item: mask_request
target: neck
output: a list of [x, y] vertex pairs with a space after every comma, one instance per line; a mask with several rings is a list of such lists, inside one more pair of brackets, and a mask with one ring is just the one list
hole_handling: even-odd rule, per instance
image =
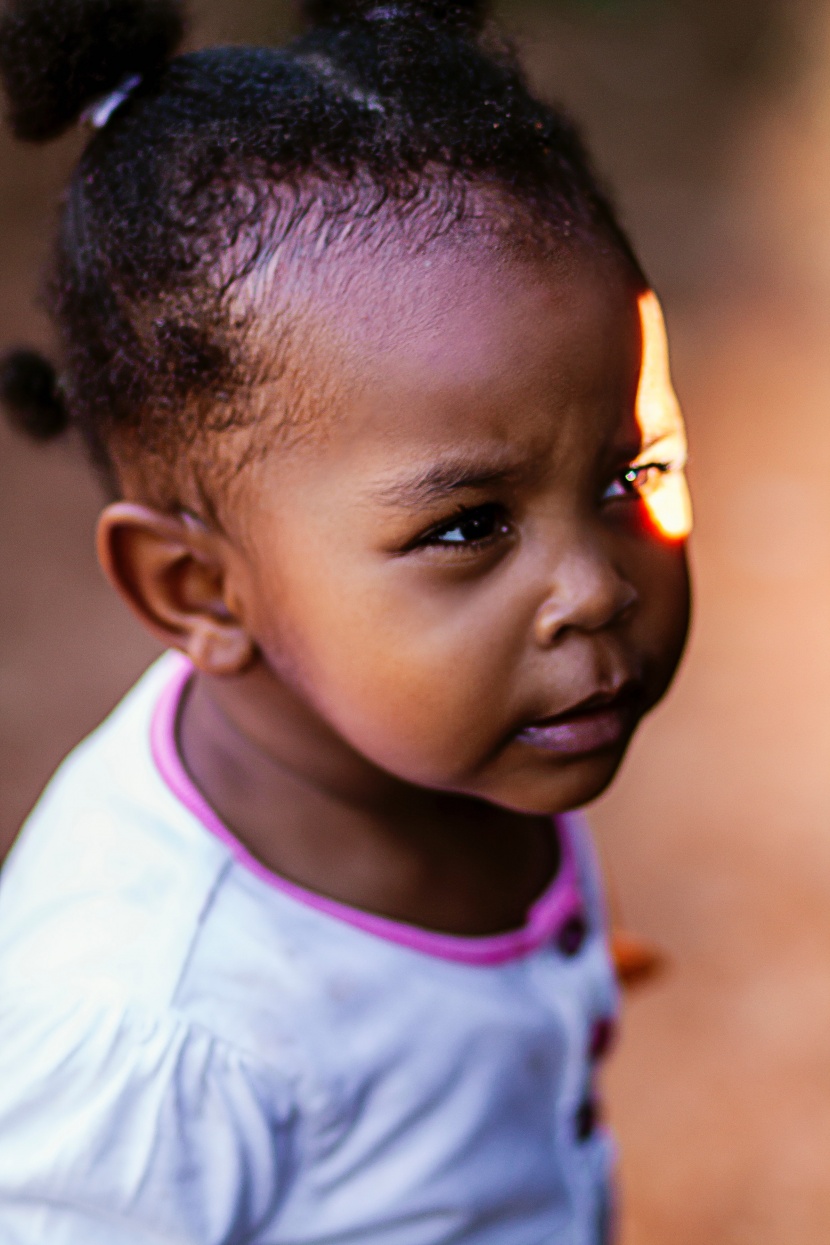
[[193, 780], [232, 832], [267, 868], [305, 887], [364, 910], [446, 932], [475, 935], [498, 932], [521, 925], [530, 904], [545, 887], [556, 867], [557, 845], [549, 820], [513, 813], [472, 798], [418, 787], [390, 775], [350, 748], [306, 703], [261, 664], [237, 678], [218, 680], [197, 675], [190, 684], [181, 709], [178, 733], [183, 760]]

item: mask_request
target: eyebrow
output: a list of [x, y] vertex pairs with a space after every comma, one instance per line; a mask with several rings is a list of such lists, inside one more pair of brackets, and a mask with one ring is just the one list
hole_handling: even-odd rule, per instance
[[388, 506], [411, 506], [425, 505], [439, 501], [465, 489], [478, 489], [515, 479], [520, 473], [515, 463], [501, 461], [475, 462], [464, 458], [435, 464], [410, 477], [389, 481], [371, 492], [372, 499]]

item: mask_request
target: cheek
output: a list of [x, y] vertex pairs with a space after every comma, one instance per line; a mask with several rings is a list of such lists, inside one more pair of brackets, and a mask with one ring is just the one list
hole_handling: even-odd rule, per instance
[[688, 632], [690, 616], [690, 590], [687, 560], [684, 543], [649, 543], [628, 573], [639, 592], [641, 606], [633, 625], [637, 633], [640, 646], [646, 655], [656, 697], [662, 694], [670, 681], [682, 654]]
[[505, 610], [500, 600], [501, 633], [493, 610], [467, 600], [404, 585], [405, 576], [362, 574], [341, 565], [337, 574], [295, 576], [282, 595], [283, 607], [275, 599], [265, 614], [282, 618], [278, 633], [263, 626], [259, 643], [271, 665], [287, 676], [327, 722], [362, 755], [400, 776], [425, 785], [453, 785], [471, 773], [505, 730], [505, 714], [518, 640], [505, 634]]

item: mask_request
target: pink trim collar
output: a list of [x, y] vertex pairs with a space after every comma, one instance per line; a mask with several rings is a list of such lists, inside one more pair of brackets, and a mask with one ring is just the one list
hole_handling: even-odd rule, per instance
[[466, 937], [430, 931], [360, 910], [308, 890], [272, 872], [256, 859], [223, 823], [188, 776], [179, 753], [176, 737], [176, 726], [182, 695], [192, 674], [192, 665], [183, 657], [177, 663], [155, 706], [151, 727], [151, 752], [159, 773], [176, 798], [228, 849], [234, 859], [265, 883], [295, 901], [370, 934], [421, 953], [470, 965], [493, 966], [530, 955], [555, 938], [565, 923], [584, 911], [579, 889], [574, 853], [566, 816], [557, 819], [562, 855], [561, 865], [551, 885], [530, 908], [524, 927], [494, 936]]

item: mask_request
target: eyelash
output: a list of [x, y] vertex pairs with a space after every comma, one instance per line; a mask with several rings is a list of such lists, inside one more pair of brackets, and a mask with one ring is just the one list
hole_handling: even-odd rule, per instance
[[[454, 515], [431, 529], [417, 540], [417, 546], [446, 549], [454, 553], [458, 553], [485, 548], [509, 534], [510, 528], [504, 507], [496, 503], [488, 503], [477, 506], [460, 508]], [[464, 526], [486, 518], [491, 519], [492, 530], [479, 538], [452, 540], [441, 540], [441, 536], [456, 531], [461, 532]]]
[[[459, 553], [486, 548], [510, 534], [510, 527], [504, 507], [496, 503], [488, 503], [473, 507], [462, 507], [453, 515], [418, 538], [411, 547], [428, 547], [445, 549], [453, 553]], [[637, 499], [641, 496], [645, 480], [638, 485], [638, 477], [646, 477], [655, 470], [662, 476], [671, 469], [668, 463], [652, 462], [633, 467], [629, 466], [615, 478], [603, 495], [602, 501], [611, 501]], [[468, 539], [444, 540], [440, 538], [454, 531], [460, 531], [464, 526], [487, 516], [492, 522], [492, 530], [481, 537]], [[621, 492], [612, 493], [614, 485], [619, 485]]]
[[[664, 475], [670, 471], [670, 464], [656, 461], [636, 466], [630, 466], [616, 476], [604, 493], [602, 500], [607, 501], [637, 499], [642, 496], [642, 491], [647, 481], [649, 473], [656, 471], [660, 476]], [[616, 493], [612, 492], [615, 485], [619, 485], [621, 491]], [[638, 477], [645, 476], [644, 480], [638, 484]]]

